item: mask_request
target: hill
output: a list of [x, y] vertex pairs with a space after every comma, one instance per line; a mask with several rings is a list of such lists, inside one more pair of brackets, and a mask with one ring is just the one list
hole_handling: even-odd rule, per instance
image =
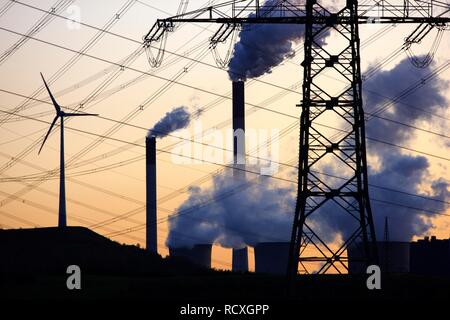
[[144, 275], [165, 276], [170, 275], [210, 273], [211, 271], [198, 267], [186, 261], [172, 258], [163, 259], [160, 255], [150, 253], [135, 246], [123, 245], [104, 237], [84, 227], [67, 227], [63, 229], [57, 228], [40, 228], [30, 229], [0, 230], [0, 273], [4, 275], [58, 275], [66, 273], [66, 268], [70, 265], [78, 265], [84, 273], [107, 275]]
[[[165, 258], [148, 252], [135, 246], [123, 245], [106, 238], [88, 229], [80, 227], [69, 227], [64, 229], [52, 228], [9, 230], [0, 230], [0, 299], [63, 300], [70, 299], [124, 299], [143, 300], [159, 306], [169, 303], [176, 308], [182, 303], [228, 303], [232, 302], [271, 303], [283, 310], [296, 309], [299, 302], [338, 301], [366, 301], [395, 300], [448, 301], [450, 297], [450, 278], [407, 275], [382, 275], [382, 290], [368, 290], [366, 284], [367, 276], [331, 275], [303, 275], [298, 277], [294, 290], [295, 294], [286, 296], [286, 277], [251, 273], [241, 274], [203, 269], [181, 259]], [[73, 264], [80, 266], [82, 273], [82, 290], [68, 290], [66, 286], [66, 267]]]

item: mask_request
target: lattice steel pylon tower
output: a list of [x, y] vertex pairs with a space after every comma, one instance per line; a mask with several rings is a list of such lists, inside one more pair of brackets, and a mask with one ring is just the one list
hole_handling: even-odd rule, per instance
[[[253, 24], [293, 24], [304, 25], [303, 96], [301, 103], [298, 181], [297, 199], [293, 224], [287, 274], [292, 279], [299, 271], [309, 273], [343, 272], [348, 269], [348, 251], [352, 246], [357, 249], [353, 259], [362, 265], [377, 263], [375, 232], [368, 191], [368, 182], [360, 57], [359, 25], [372, 23], [389, 24], [419, 24], [405, 45], [419, 42], [417, 34], [422, 37], [429, 33], [420, 30], [442, 29], [450, 20], [450, 5], [434, 0], [399, 0], [383, 1], [369, 0], [359, 7], [357, 0], [348, 0], [339, 8], [331, 12], [316, 0], [270, 0], [261, 5], [259, 0], [236, 0], [210, 6], [168, 18], [158, 19], [144, 38], [144, 45], [150, 52], [150, 62], [154, 65], [160, 65], [167, 32], [175, 30], [176, 24], [188, 22], [221, 24], [220, 28], [211, 38], [211, 47], [226, 40], [234, 30]], [[321, 215], [325, 218], [342, 212], [342, 220], [354, 223], [354, 229], [341, 234], [341, 240], [331, 246], [326, 232], [321, 231], [315, 216]], [[334, 120], [342, 122], [346, 129], [339, 134], [327, 132], [317, 119], [326, 118], [326, 114], [331, 114]], [[321, 161], [327, 157], [327, 165], [339, 170], [344, 179], [337, 181], [317, 173]], [[323, 41], [324, 35], [330, 30], [339, 35], [342, 48], [335, 52], [329, 52]], [[342, 90], [336, 91], [337, 83], [324, 85], [320, 78], [328, 69], [339, 75], [339, 87], [346, 83]], [[161, 43], [157, 56], [151, 55], [151, 48], [157, 48], [157, 43]]]
[[[364, 253], [361, 258], [366, 259], [368, 263], [377, 263], [375, 232], [368, 192], [366, 151], [364, 123], [364, 114], [362, 106], [362, 85], [360, 63], [360, 48], [357, 1], [347, 1], [347, 6], [332, 17], [337, 20], [341, 17], [345, 17], [346, 23], [335, 24], [330, 22], [331, 13], [313, 0], [306, 2], [305, 47], [303, 93], [303, 99], [301, 104], [298, 190], [290, 249], [289, 270], [297, 271], [296, 266], [300, 263], [305, 272], [309, 272], [307, 263], [316, 263], [319, 273], [327, 272], [333, 266], [337, 272], [341, 272], [336, 263], [346, 267], [344, 254], [348, 247], [361, 238]], [[307, 222], [328, 202], [333, 202], [333, 206], [329, 206], [328, 210], [335, 210], [353, 217], [357, 221], [353, 232], [349, 234], [338, 249], [332, 249], [318, 232]], [[332, 113], [348, 123], [349, 130], [341, 137], [329, 131], [325, 134], [323, 129], [317, 125], [317, 120], [326, 113]], [[320, 164], [323, 159], [339, 168], [347, 167], [346, 179], [338, 184], [330, 185], [326, 178], [316, 173], [320, 171]], [[325, 87], [318, 84], [316, 80], [327, 68], [333, 68], [341, 74], [341, 78], [333, 81], [344, 81], [348, 83], [345, 89], [337, 95], [332, 92], [335, 87], [331, 84]], [[322, 34], [331, 28], [339, 34], [345, 43], [342, 50], [333, 55], [325, 49], [321, 42]], [[317, 256], [300, 256], [300, 251], [308, 252], [308, 246], [314, 246]], [[314, 18], [324, 19], [325, 23], [314, 23]]]

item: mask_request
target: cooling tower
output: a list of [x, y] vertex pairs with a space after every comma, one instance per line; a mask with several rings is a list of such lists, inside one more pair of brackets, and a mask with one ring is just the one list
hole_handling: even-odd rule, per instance
[[233, 249], [232, 256], [232, 271], [237, 272], [247, 272], [248, 270], [248, 249], [249, 248], [246, 247], [239, 249]]
[[175, 257], [179, 257], [184, 258], [195, 264], [208, 268], [211, 268], [211, 260], [212, 244], [197, 244], [190, 248], [186, 247], [173, 248], [169, 247], [170, 256]]
[[[399, 273], [409, 273], [410, 257], [410, 242], [402, 242], [392, 241], [388, 242], [380, 241], [377, 244], [379, 263], [382, 272]], [[348, 265], [350, 275], [351, 274], [357, 274], [366, 273], [366, 267], [364, 262], [360, 258], [362, 255], [362, 243], [358, 243], [350, 246], [347, 251], [349, 260]]]
[[285, 275], [287, 271], [287, 267], [289, 254], [290, 242], [265, 242], [263, 243], [259, 243], [254, 247], [255, 263], [255, 272], [260, 273], [265, 273], [281, 275]]
[[156, 178], [156, 138], [153, 136], [146, 138], [146, 250], [157, 253], [157, 226], [156, 222], [157, 218], [157, 204], [156, 197], [157, 199]]

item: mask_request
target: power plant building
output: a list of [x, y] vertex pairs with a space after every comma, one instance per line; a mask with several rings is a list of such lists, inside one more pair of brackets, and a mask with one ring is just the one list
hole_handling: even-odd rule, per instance
[[247, 272], [248, 270], [248, 249], [249, 248], [246, 247], [239, 249], [233, 249], [232, 252], [232, 271], [237, 272]]
[[211, 268], [211, 264], [212, 244], [197, 244], [192, 247], [169, 247], [169, 253], [171, 257], [178, 257], [183, 258], [197, 265], [202, 266], [206, 268]]
[[290, 242], [262, 242], [264, 243], [259, 243], [254, 247], [255, 265], [255, 273], [265, 273], [279, 275], [285, 275], [287, 271], [287, 266], [289, 254]]
[[410, 253], [411, 259], [411, 273], [417, 274], [441, 276], [450, 276], [450, 239], [440, 240], [433, 236], [430, 238], [428, 237], [411, 243]]
[[[410, 242], [391, 241], [387, 242], [378, 240], [377, 245], [379, 264], [382, 272], [391, 273], [408, 273], [410, 270]], [[365, 262], [361, 260], [363, 250], [361, 242], [348, 247], [347, 253], [348, 255], [348, 268], [350, 274], [360, 274], [366, 272], [366, 266]]]

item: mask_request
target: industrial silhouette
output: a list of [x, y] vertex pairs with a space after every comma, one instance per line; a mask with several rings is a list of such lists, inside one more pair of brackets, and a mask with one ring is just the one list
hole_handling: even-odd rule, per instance
[[[289, 257], [288, 275], [292, 280], [299, 270], [308, 273], [320, 263], [319, 273], [325, 273], [331, 270], [340, 272], [339, 268], [348, 269], [347, 249], [355, 243], [362, 243], [362, 248], [353, 259], [366, 265], [378, 263], [377, 244], [369, 195], [366, 150], [365, 121], [363, 108], [359, 24], [376, 23], [397, 23], [418, 24], [419, 28], [406, 40], [405, 47], [418, 42], [435, 26], [439, 28], [449, 22], [448, 10], [437, 13], [433, 12], [428, 4], [406, 5], [401, 6], [385, 3], [359, 5], [357, 0], [347, 0], [345, 7], [336, 13], [332, 13], [314, 0], [307, 0], [306, 5], [302, 2], [268, 1], [261, 5], [258, 1], [232, 1], [158, 20], [144, 38], [144, 44], [150, 56], [149, 62], [155, 67], [161, 63], [163, 47], [156, 58], [150, 54], [153, 45], [159, 42], [163, 44], [167, 36], [180, 23], [217, 23], [222, 26], [211, 38], [212, 47], [226, 40], [240, 26], [280, 24], [291, 25], [295, 28], [304, 25], [304, 55], [303, 99], [301, 103], [298, 179], [298, 186]], [[344, 218], [352, 217], [354, 222], [353, 230], [343, 236], [343, 243], [337, 250], [331, 248], [314, 223], [314, 216], [321, 214], [326, 218], [337, 213]], [[317, 122], [318, 117], [325, 113], [331, 114], [348, 123], [348, 131], [342, 138], [325, 132]], [[320, 170], [320, 161], [326, 157], [333, 159], [329, 166], [346, 169], [345, 181], [338, 184], [327, 181], [315, 173]], [[343, 76], [346, 86], [339, 94], [334, 93], [334, 85], [328, 90], [315, 82], [324, 71], [334, 69]], [[336, 53], [328, 52], [322, 39], [332, 28], [346, 44]], [[244, 80], [255, 74], [248, 70], [235, 72], [230, 67], [230, 79]], [[258, 63], [263, 67], [256, 75], [271, 71], [261, 61], [248, 59], [238, 66]], [[272, 51], [269, 58], [282, 61], [287, 52], [282, 52], [274, 59]], [[377, 14], [376, 18], [372, 16], [374, 9]], [[271, 43], [262, 38], [263, 43]], [[314, 255], [306, 256], [311, 253], [314, 249]], [[340, 80], [336, 80], [337, 88]]]
[[[157, 140], [189, 125], [192, 116], [185, 107], [174, 108], [149, 129], [145, 141], [145, 196], [146, 222], [128, 230], [145, 230], [145, 250], [136, 246], [122, 245], [83, 227], [67, 227], [64, 144], [64, 119], [68, 117], [93, 116], [97, 114], [62, 111], [41, 72], [42, 79], [56, 113], [39, 149], [40, 154], [57, 121], [60, 120], [60, 166], [58, 227], [17, 230], [0, 230], [0, 278], [8, 274], [32, 277], [61, 275], [68, 264], [77, 263], [91, 276], [105, 275], [118, 277], [125, 282], [126, 294], [156, 296], [160, 290], [162, 295], [172, 298], [177, 294], [203, 298], [237, 291], [246, 298], [247, 290], [257, 297], [278, 299], [285, 291], [283, 277], [287, 276], [290, 286], [296, 288], [299, 296], [322, 299], [325, 295], [334, 298], [336, 284], [351, 284], [343, 287], [344, 296], [353, 298], [372, 297], [365, 291], [361, 291], [362, 276], [369, 264], [378, 264], [390, 285], [411, 281], [412, 288], [440, 288], [432, 294], [448, 296], [450, 285], [450, 239], [425, 238], [415, 241], [394, 241], [396, 228], [388, 228], [397, 222], [384, 218], [384, 241], [377, 241], [369, 191], [368, 166], [366, 152], [366, 120], [363, 105], [359, 24], [363, 23], [400, 24], [418, 24], [417, 28], [406, 38], [403, 49], [411, 55], [410, 45], [421, 42], [434, 28], [441, 33], [450, 21], [449, 8], [442, 12], [433, 11], [433, 6], [414, 0], [403, 5], [392, 5], [386, 2], [376, 3], [376, 7], [358, 4], [358, 0], [347, 0], [342, 10], [333, 13], [314, 0], [298, 1], [283, 1], [267, 0], [262, 6], [258, 0], [231, 1], [186, 13], [187, 1], [182, 0], [177, 16], [157, 20], [143, 40], [153, 66], [161, 65], [167, 33], [176, 30], [180, 23], [218, 23], [220, 27], [210, 40], [212, 48], [234, 36], [238, 30], [250, 29], [255, 24], [267, 26], [284, 24], [291, 27], [283, 39], [289, 42], [304, 35], [303, 86], [299, 129], [300, 133], [296, 198], [277, 195], [277, 200], [293, 199], [286, 206], [292, 210], [292, 233], [285, 232], [287, 239], [247, 241], [232, 245], [232, 273], [212, 269], [213, 244], [220, 236], [240, 233], [228, 220], [222, 225], [231, 233], [215, 234], [216, 230], [204, 229], [211, 237], [209, 242], [192, 237], [192, 230], [185, 228], [186, 240], [190, 235], [193, 240], [171, 245], [169, 239], [176, 219], [188, 215], [178, 212], [169, 218], [168, 257], [164, 258], [158, 255], [158, 219], [157, 190]], [[245, 128], [245, 81], [271, 71], [273, 66], [287, 58], [289, 46], [277, 45], [267, 62], [240, 54], [232, 55], [228, 72], [232, 85], [232, 98], [233, 162], [230, 167], [235, 185], [240, 181], [248, 182], [246, 176], [250, 165], [246, 163]], [[345, 223], [352, 221], [344, 230], [340, 229], [341, 242], [335, 249], [319, 217]], [[345, 84], [339, 93], [332, 84], [328, 90], [317, 83], [317, 79], [330, 68], [343, 77]], [[347, 125], [347, 131], [339, 134], [327, 132], [317, 118], [330, 114]], [[343, 40], [343, 50], [330, 52], [323, 41], [332, 31]], [[340, 171], [341, 177], [322, 176], [320, 163], [325, 158], [332, 161], [326, 164]], [[433, 52], [423, 59], [411, 57], [415, 67], [427, 67], [432, 61]], [[300, 274], [324, 273], [338, 272], [340, 276], [296, 277]], [[157, 58], [151, 56], [151, 50], [156, 43], [162, 43]], [[406, 295], [421, 297], [422, 290], [401, 291]], [[221, 211], [226, 212], [245, 203], [236, 201]], [[396, 297], [398, 292], [387, 286], [390, 297]], [[112, 230], [110, 234], [121, 235], [130, 231]], [[253, 258], [255, 274], [248, 273]], [[217, 200], [216, 193], [211, 192], [212, 204]], [[140, 285], [141, 279], [150, 280], [150, 284]], [[256, 221], [256, 228], [262, 229], [262, 221]], [[187, 208], [192, 211], [200, 209], [200, 205]], [[315, 284], [325, 284], [315, 291]], [[181, 282], [186, 291], [178, 290]], [[375, 19], [372, 14], [375, 8], [378, 15]], [[254, 256], [248, 253], [253, 246]], [[263, 37], [277, 37], [273, 33]], [[236, 45], [236, 53], [243, 49]], [[267, 197], [260, 202], [271, 202]], [[336, 88], [341, 80], [335, 79]]]
[[147, 136], [145, 142], [146, 140], [146, 249], [151, 252], [157, 253], [157, 181], [156, 158], [156, 136]]
[[[233, 165], [236, 167], [233, 171], [233, 176], [235, 176], [237, 181], [239, 181], [240, 177], [245, 176], [246, 161], [245, 157], [246, 153], [245, 140], [245, 83], [242, 81], [232, 81], [232, 116], [233, 138]], [[242, 248], [233, 248], [232, 257], [232, 270], [238, 272], [248, 272], [248, 250], [246, 246]]]

